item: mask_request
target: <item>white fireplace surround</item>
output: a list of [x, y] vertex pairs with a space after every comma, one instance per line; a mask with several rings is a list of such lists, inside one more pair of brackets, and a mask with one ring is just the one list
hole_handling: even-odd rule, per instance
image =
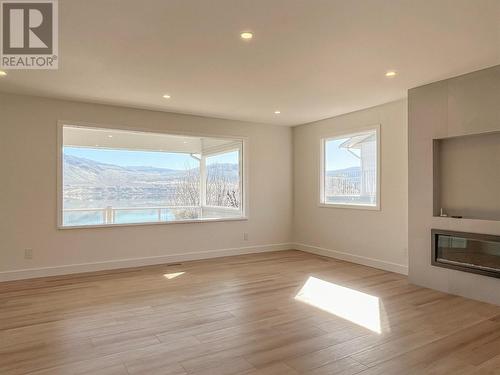
[[454, 231], [500, 235], [500, 221], [465, 218], [461, 219], [434, 216], [433, 161], [433, 139], [454, 137], [500, 131], [500, 66], [494, 67], [409, 90], [409, 127], [408, 131], [409, 149], [409, 215], [408, 219], [409, 241], [409, 273], [410, 281], [416, 284], [471, 298], [493, 303], [500, 304], [500, 279], [448, 269], [433, 267], [430, 260], [431, 228]]

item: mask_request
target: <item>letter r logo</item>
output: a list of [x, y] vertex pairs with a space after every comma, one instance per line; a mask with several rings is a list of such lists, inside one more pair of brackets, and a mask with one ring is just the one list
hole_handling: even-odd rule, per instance
[[2, 53], [21, 55], [26, 54], [49, 55], [53, 54], [53, 3], [49, 1], [39, 2], [2, 1]]
[[48, 46], [37, 36], [36, 31], [43, 24], [43, 14], [37, 9], [29, 9], [28, 18], [28, 25], [25, 25], [25, 19], [24, 14], [26, 10], [22, 9], [10, 9], [10, 48], [24, 48], [24, 36], [27, 32], [29, 34], [28, 41], [28, 48], [48, 48]]

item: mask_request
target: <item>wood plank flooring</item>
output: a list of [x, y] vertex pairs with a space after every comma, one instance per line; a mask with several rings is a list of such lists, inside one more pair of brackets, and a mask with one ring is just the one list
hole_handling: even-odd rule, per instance
[[[149, 267], [0, 284], [0, 374], [94, 374], [230, 375], [235, 374], [255, 375], [410, 374], [500, 374], [500, 307], [474, 301], [410, 285], [405, 276], [297, 251], [286, 251], [189, 262], [178, 265]], [[311, 277], [357, 298], [379, 301], [380, 334], [351, 321], [349, 314], [375, 314], [355, 307], [353, 303], [318, 289], [320, 308], [294, 298]], [[336, 314], [320, 303], [342, 308], [343, 314]]]

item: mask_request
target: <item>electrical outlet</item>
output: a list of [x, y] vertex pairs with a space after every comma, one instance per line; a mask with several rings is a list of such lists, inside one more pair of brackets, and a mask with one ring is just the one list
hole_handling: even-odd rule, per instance
[[24, 250], [24, 258], [27, 259], [33, 259], [33, 249], [28, 248]]
[[248, 233], [244, 233], [243, 238], [245, 241], [248, 241]]

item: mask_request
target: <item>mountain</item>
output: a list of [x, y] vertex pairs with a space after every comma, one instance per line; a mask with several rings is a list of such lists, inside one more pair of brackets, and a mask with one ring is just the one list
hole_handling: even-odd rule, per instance
[[328, 176], [339, 177], [346, 176], [351, 177], [355, 177], [360, 176], [361, 172], [361, 168], [359, 167], [348, 167], [350, 168], [346, 168], [337, 170], [330, 170], [326, 171], [326, 175]]
[[[143, 188], [159, 187], [172, 184], [183, 178], [188, 174], [199, 174], [198, 168], [189, 170], [177, 170], [173, 169], [144, 166], [128, 166], [126, 167], [103, 163], [88, 159], [69, 155], [63, 155], [63, 166], [64, 186], [70, 186], [87, 187], [91, 188], [100, 187], [127, 187], [136, 188], [145, 187]], [[215, 172], [222, 174], [231, 181], [236, 181], [238, 178], [238, 164], [213, 164], [207, 166], [208, 173]]]
[[97, 162], [89, 159], [68, 155], [64, 155], [63, 159], [64, 185], [96, 187], [94, 186], [135, 186], [157, 184], [164, 184], [173, 178], [178, 177], [184, 173], [178, 170], [148, 167], [125, 167]]

